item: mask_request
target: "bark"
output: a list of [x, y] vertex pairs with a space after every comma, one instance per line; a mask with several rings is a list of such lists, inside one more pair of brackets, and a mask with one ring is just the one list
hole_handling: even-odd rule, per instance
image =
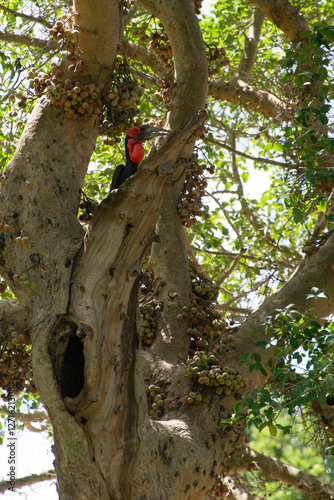
[[166, 76], [166, 72], [162, 63], [156, 56], [153, 52], [149, 50], [142, 46], [135, 44], [128, 40], [123, 39], [120, 44], [126, 55], [129, 58], [140, 62], [149, 67], [154, 73], [156, 75], [164, 78]]
[[[133, 470], [136, 461], [145, 463], [145, 478], [155, 476], [157, 464], [149, 460], [147, 454], [152, 452], [148, 439], [157, 444], [166, 438], [166, 433], [154, 432], [148, 420], [145, 391], [136, 330], [136, 319], [138, 278], [143, 260], [153, 240], [155, 224], [162, 204], [164, 194], [173, 176], [178, 176], [182, 164], [177, 164], [176, 160], [183, 148], [186, 141], [202, 120], [202, 114], [172, 136], [166, 145], [160, 148], [157, 154], [143, 162], [135, 178], [130, 178], [104, 201], [93, 219], [85, 240], [85, 248], [79, 256], [74, 275], [68, 320], [76, 326], [77, 335], [84, 338], [84, 388], [78, 387], [77, 397], [66, 397], [66, 405], [83, 426], [90, 444], [92, 458], [105, 479], [111, 498], [138, 498], [146, 492], [147, 482], [143, 487], [143, 471]], [[156, 490], [152, 498], [164, 491], [167, 485], [155, 485]], [[169, 486], [172, 499], [174, 487], [177, 492], [180, 485]], [[149, 430], [149, 436], [142, 436], [143, 428]], [[164, 457], [158, 456], [157, 463], [161, 461]], [[155, 177], [158, 169], [161, 178]], [[64, 397], [67, 388], [64, 380]]]
[[0, 301], [0, 331], [2, 336], [5, 337], [7, 329], [10, 325], [14, 325], [17, 330], [22, 332], [28, 329], [28, 310], [22, 306], [20, 302], [14, 298], [10, 300]]
[[[78, 443], [85, 437], [68, 413], [62, 401], [48, 350], [50, 335], [58, 316], [66, 312], [69, 296], [69, 287], [73, 259], [82, 243], [83, 233], [76, 217], [81, 188], [98, 129], [91, 123], [71, 122], [43, 99], [36, 106], [25, 129], [13, 159], [3, 176], [1, 194], [1, 219], [10, 225], [11, 231], [6, 234], [2, 256], [2, 273], [21, 303], [29, 312], [28, 324], [33, 346], [32, 355], [34, 378], [42, 400], [48, 412], [54, 428], [58, 465], [56, 465], [61, 492], [62, 470], [73, 469], [73, 477], [69, 477], [65, 488], [72, 499], [77, 487], [84, 491], [99, 490], [98, 483], [100, 479], [94, 480], [95, 466], [90, 462], [88, 448], [86, 453]], [[16, 275], [28, 274], [30, 282], [37, 283], [34, 290], [27, 290], [12, 278]], [[21, 234], [28, 236], [29, 242], [24, 248], [15, 244], [15, 237]], [[65, 145], [64, 137], [68, 138]]]
[[[85, 497], [109, 498], [105, 484], [90, 456], [89, 447], [82, 428], [77, 425], [65, 406], [55, 375], [49, 352], [49, 347], [53, 331], [59, 327], [60, 319], [67, 312], [73, 261], [83, 241], [83, 231], [77, 219], [80, 191], [97, 136], [99, 123], [93, 118], [81, 120], [70, 120], [44, 98], [37, 102], [19, 142], [15, 155], [2, 177], [1, 194], [1, 220], [10, 226], [10, 231], [4, 234], [1, 256], [1, 272], [23, 307], [28, 310], [28, 323], [33, 346], [32, 353], [34, 379], [53, 426], [55, 439], [55, 448], [59, 493], [62, 498], [75, 498], [78, 490]], [[79, 47], [88, 52], [83, 61], [90, 74], [100, 82], [107, 84], [110, 76], [110, 69], [116, 55], [119, 35], [118, 2], [106, 2], [102, 24], [96, 28], [96, 4], [80, 2], [81, 9]], [[23, 288], [12, 276], [28, 274], [30, 282], [36, 285], [35, 290]], [[28, 245], [18, 248], [14, 237], [25, 234], [29, 240]], [[87, 45], [98, 51], [99, 57], [94, 58]]]
[[75, 17], [75, 28], [79, 30], [78, 41], [78, 46], [81, 52], [81, 59], [85, 67], [89, 68], [89, 72], [95, 81], [107, 83], [109, 74], [107, 70], [111, 71], [116, 54], [120, 28], [119, 17], [119, 2], [107, 0], [74, 0], [73, 10], [78, 13]]

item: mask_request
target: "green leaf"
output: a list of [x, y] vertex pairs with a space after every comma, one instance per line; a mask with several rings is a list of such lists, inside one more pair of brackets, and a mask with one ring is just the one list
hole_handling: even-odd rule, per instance
[[320, 392], [318, 395], [318, 401], [320, 406], [322, 407], [326, 404], [327, 396], [327, 391], [323, 392]]
[[293, 214], [293, 219], [295, 223], [298, 223], [302, 221], [303, 217], [303, 213], [300, 209], [296, 208], [294, 208], [292, 212]]
[[324, 115], [320, 115], [319, 118], [320, 122], [325, 125], [328, 123], [328, 118]]
[[262, 362], [261, 361], [261, 357], [259, 353], [255, 353], [253, 354], [254, 360], [258, 363]]
[[327, 78], [328, 74], [327, 69], [325, 67], [321, 67], [319, 70], [319, 76], [320, 80], [325, 80]]
[[249, 178], [249, 173], [247, 172], [242, 172], [241, 175], [242, 180], [245, 182], [247, 182]]
[[266, 341], [260, 341], [256, 343], [257, 348], [258, 347], [262, 347], [260, 348], [266, 349], [266, 348], [268, 344]]
[[277, 429], [275, 425], [271, 424], [268, 426], [270, 434], [275, 437], [276, 435], [277, 437]]
[[267, 372], [262, 365], [258, 365], [257, 367], [262, 374], [262, 375], [267, 376]]
[[319, 200], [319, 201], [316, 205], [316, 206], [320, 212], [326, 213], [327, 208], [327, 204], [326, 200]]
[[276, 151], [281, 152], [283, 153], [284, 149], [282, 144], [278, 142], [276, 142], [272, 145], [272, 149]]

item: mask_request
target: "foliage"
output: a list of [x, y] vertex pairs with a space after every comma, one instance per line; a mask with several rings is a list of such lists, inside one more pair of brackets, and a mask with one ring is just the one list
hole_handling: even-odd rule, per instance
[[[321, 407], [333, 399], [334, 376], [333, 365], [334, 347], [333, 322], [329, 320], [319, 323], [311, 312], [301, 313], [290, 306], [282, 310], [278, 310], [275, 317], [267, 317], [264, 323], [267, 329], [274, 331], [274, 336], [268, 343], [260, 341], [257, 345], [264, 350], [274, 346], [273, 355], [268, 361], [268, 367], [264, 367], [261, 362], [261, 355], [257, 353], [247, 353], [239, 364], [248, 363], [250, 373], [257, 369], [267, 376], [266, 370], [270, 370], [270, 376], [265, 388], [246, 394], [242, 403], [237, 403], [235, 408], [237, 412], [232, 420], [237, 421], [243, 418], [238, 412], [241, 408], [248, 408], [247, 423], [249, 427], [253, 425], [260, 431], [267, 427], [271, 435], [276, 437], [278, 429], [287, 434], [291, 432], [291, 425], [283, 426], [280, 422], [280, 417], [284, 412], [292, 416], [299, 412], [304, 408], [312, 411], [313, 404], [317, 401]], [[334, 455], [334, 443], [326, 431], [326, 420], [321, 431], [321, 449], [327, 455]], [[318, 289], [314, 288], [305, 298], [327, 298]], [[334, 416], [334, 411], [325, 416], [328, 421]]]
[[[250, 441], [249, 446], [259, 452], [273, 456], [285, 463], [310, 474], [314, 475], [331, 484], [333, 481], [333, 457], [323, 458], [314, 446], [314, 435], [312, 422], [306, 422], [297, 415], [289, 415], [283, 412], [279, 418], [280, 425], [284, 428], [291, 427], [291, 433], [287, 434], [282, 430], [278, 430], [277, 434], [274, 438], [270, 433], [269, 429], [265, 429], [260, 432], [254, 428], [249, 432]], [[252, 490], [261, 497], [264, 492], [274, 500], [284, 499], [297, 500], [301, 500], [305, 498], [304, 494], [293, 488], [285, 486], [270, 478], [262, 476], [254, 471], [251, 473], [245, 473], [245, 480], [252, 484]]]

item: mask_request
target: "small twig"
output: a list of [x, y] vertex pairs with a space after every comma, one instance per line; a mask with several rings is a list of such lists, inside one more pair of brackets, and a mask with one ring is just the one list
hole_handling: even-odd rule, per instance
[[215, 139], [210, 139], [206, 138], [206, 140], [210, 143], [214, 144], [223, 148], [237, 155], [261, 164], [270, 164], [272, 165], [290, 169], [295, 168], [292, 164], [285, 163], [270, 159], [266, 158], [258, 157], [256, 157], [235, 149], [226, 143], [225, 142], [221, 142]]
[[48, 21], [41, 17], [37, 17], [18, 12], [7, 7], [2, 4], [0, 4], [0, 9], [7, 13], [19, 18], [41, 24], [48, 28], [50, 28], [53, 26]]
[[229, 215], [223, 206], [219, 201], [213, 194], [206, 191], [205, 192], [206, 195], [211, 197], [217, 204], [222, 211], [227, 221], [233, 230], [236, 234], [240, 244], [242, 250], [245, 246], [242, 237], [231, 219]]

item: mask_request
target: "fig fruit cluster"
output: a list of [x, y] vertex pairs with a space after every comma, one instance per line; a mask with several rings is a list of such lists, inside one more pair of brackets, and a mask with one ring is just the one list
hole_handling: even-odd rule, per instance
[[206, 219], [210, 217], [206, 209], [203, 208], [202, 198], [205, 194], [205, 190], [208, 183], [204, 174], [205, 171], [210, 174], [214, 174], [214, 167], [205, 163], [203, 164], [198, 162], [198, 156], [195, 152], [186, 170], [186, 179], [177, 208], [182, 223], [185, 227], [189, 228], [196, 222], [196, 218], [203, 215]]
[[142, 348], [144, 349], [150, 347], [155, 337], [155, 326], [156, 326], [154, 318], [154, 308], [153, 304], [148, 304], [144, 305], [140, 308], [143, 319], [142, 336], [141, 335], [142, 341]]
[[221, 367], [220, 365], [220, 361], [213, 352], [206, 353], [203, 351], [197, 351], [193, 357], [187, 359], [187, 365], [186, 374], [203, 387], [209, 388], [217, 394], [222, 396], [229, 395], [234, 391], [238, 391], [247, 385], [248, 379], [241, 377], [234, 368], [231, 368], [227, 366]]
[[159, 28], [149, 32], [148, 27], [144, 24], [137, 27], [132, 31], [132, 36], [138, 37], [140, 42], [143, 43], [148, 44], [148, 46], [162, 62], [166, 71], [172, 70], [173, 66], [173, 53], [171, 45], [169, 41], [166, 33], [164, 30], [162, 23], [159, 23]]
[[96, 84], [83, 85], [80, 81], [73, 81], [67, 78], [64, 82], [47, 87], [47, 96], [53, 104], [63, 109], [68, 118], [79, 118], [94, 115], [100, 117], [102, 116], [102, 101], [100, 95], [103, 85], [103, 84], [94, 85]]
[[209, 44], [206, 44], [207, 57], [208, 61], [208, 76], [215, 76], [219, 75], [221, 68], [230, 64], [230, 60], [226, 56], [226, 52], [224, 47], [218, 48], [218, 44], [213, 43]]
[[79, 220], [84, 223], [88, 223], [92, 218], [97, 209], [98, 203], [86, 196], [85, 193], [82, 193], [82, 198], [79, 207], [79, 208], [84, 211], [79, 215]]
[[[140, 112], [139, 106], [146, 87], [145, 83], [140, 84], [131, 76], [127, 61], [123, 58], [118, 56], [114, 65], [114, 71], [110, 88], [103, 100], [103, 119], [99, 129], [99, 133], [108, 137], [120, 137], [130, 126], [142, 124], [138, 117]], [[116, 142], [109, 138], [105, 140], [105, 145], [112, 145]]]
[[19, 392], [24, 389], [28, 392], [36, 393], [37, 392], [32, 379], [33, 375], [32, 371], [31, 354], [31, 348], [29, 336], [25, 333], [16, 331], [15, 326], [9, 326], [5, 332], [1, 334], [0, 353], [0, 386], [5, 392], [9, 386], [15, 385], [15, 392]]
[[148, 394], [149, 414], [150, 418], [156, 420], [160, 419], [164, 413], [167, 401], [164, 394], [161, 393], [161, 389], [158, 386], [151, 384], [148, 389]]
[[74, 23], [74, 14], [63, 14], [60, 19], [58, 19], [54, 25], [49, 31], [49, 35], [55, 39], [56, 41], [60, 42], [61, 48], [74, 53], [77, 49], [77, 37], [79, 33], [77, 30], [73, 30], [72, 26]]

